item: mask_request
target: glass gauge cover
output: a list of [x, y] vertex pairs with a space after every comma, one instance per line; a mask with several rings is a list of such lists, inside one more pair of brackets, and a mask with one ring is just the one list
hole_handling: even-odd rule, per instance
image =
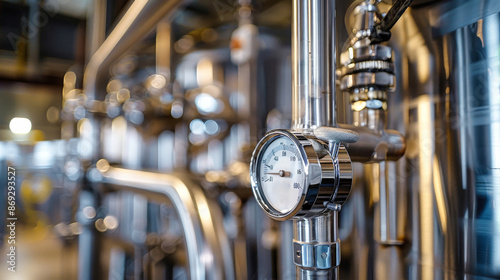
[[306, 181], [305, 165], [298, 147], [290, 138], [283, 136], [277, 136], [268, 142], [261, 152], [257, 161], [257, 171], [259, 178], [260, 188], [264, 199], [272, 209], [283, 214], [290, 212], [299, 204], [303, 194]]
[[280, 220], [286, 220], [296, 215], [301, 210], [310, 183], [308, 178], [309, 170], [308, 158], [303, 143], [310, 144], [306, 138], [302, 137], [303, 144], [291, 131], [284, 130], [275, 130], [266, 134], [263, 139], [259, 142], [253, 154], [250, 168], [251, 176], [252, 189], [259, 204], [272, 218]]

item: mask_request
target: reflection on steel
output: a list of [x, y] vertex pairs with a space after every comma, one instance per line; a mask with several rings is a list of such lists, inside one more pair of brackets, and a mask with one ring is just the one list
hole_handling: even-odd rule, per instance
[[[332, 185], [334, 193], [326, 192], [327, 196], [325, 200], [319, 200], [322, 209], [319, 213], [311, 211], [304, 217], [296, 217], [293, 224], [294, 232], [294, 261], [297, 267], [296, 279], [337, 279], [340, 260], [340, 242], [337, 238], [338, 223], [337, 216], [341, 204], [345, 202], [350, 192], [352, 175], [351, 160], [347, 153], [339, 153], [340, 148], [345, 152], [342, 142], [354, 142], [359, 138], [356, 133], [348, 130], [337, 128], [336, 115], [336, 104], [334, 71], [336, 54], [335, 43], [335, 1], [317, 1], [297, 0], [293, 2], [292, 59], [292, 130], [302, 131], [306, 134], [315, 134], [328, 144], [327, 158], [331, 158], [335, 164], [343, 160], [347, 168], [338, 169], [331, 173], [338, 177], [344, 177], [345, 184]], [[319, 170], [328, 171], [328, 165], [321, 164]], [[314, 147], [318, 151], [322, 151], [320, 147]], [[321, 179], [331, 177], [322, 175]], [[318, 188], [318, 193], [322, 192], [322, 188]], [[316, 205], [318, 201], [314, 201], [312, 205]]]
[[382, 244], [389, 245], [399, 245], [403, 243], [403, 227], [400, 222], [405, 204], [397, 201], [403, 197], [397, 194], [402, 193], [389, 178], [388, 160], [397, 161], [404, 155], [406, 148], [405, 138], [396, 130], [386, 130], [386, 111], [388, 107], [387, 99], [390, 92], [394, 91], [396, 85], [395, 70], [391, 47], [377, 44], [389, 38], [384, 38], [384, 32], [390, 36], [390, 30], [410, 2], [396, 2], [387, 16], [383, 19], [376, 2], [367, 0], [355, 5], [352, 15], [345, 15], [354, 19], [351, 28], [353, 33], [347, 49], [341, 56], [342, 66], [340, 88], [349, 93], [354, 125], [351, 129], [358, 132], [361, 140], [351, 144], [347, 147], [354, 161], [365, 162], [374, 162], [374, 164], [365, 166], [369, 184], [373, 191], [372, 199], [375, 205], [375, 214], [374, 221], [375, 239]]
[[156, 36], [156, 48], [155, 52], [156, 60], [156, 72], [167, 77], [165, 82], [170, 82], [172, 76], [171, 69], [172, 35], [171, 25], [166, 19], [162, 19], [157, 25]]
[[253, 19], [251, 1], [240, 1], [240, 6], [238, 10], [238, 17], [239, 27], [232, 32], [231, 39], [231, 61], [238, 66], [238, 90], [240, 94], [236, 111], [239, 118], [247, 120], [249, 128], [249, 133], [250, 139], [245, 139], [246, 144], [253, 144], [257, 142], [262, 128], [260, 121], [264, 116], [262, 106], [258, 106], [258, 96], [257, 92], [258, 82], [257, 76], [258, 72], [257, 69], [259, 46], [259, 31], [257, 26], [253, 24]]
[[[479, 275], [494, 278], [500, 277], [500, 238], [500, 211], [496, 204], [499, 198], [500, 174], [499, 148], [500, 134], [500, 54], [498, 50], [500, 43], [500, 13], [485, 17], [476, 23], [459, 29], [445, 36], [442, 40], [449, 85], [449, 94], [455, 98], [448, 98], [447, 90], [439, 93], [438, 98], [443, 104], [435, 104], [434, 99], [429, 100], [427, 114], [421, 113], [420, 106], [418, 115], [439, 122], [428, 132], [431, 142], [423, 160], [434, 163], [437, 167], [432, 169], [432, 182], [436, 205], [432, 212], [439, 222], [437, 227], [432, 234], [440, 237], [435, 239], [435, 244], [444, 254], [435, 255], [435, 259], [454, 270], [468, 274]], [[448, 107], [446, 118], [439, 118], [444, 105]], [[463, 9], [473, 1], [464, 1]], [[446, 135], [440, 133], [441, 128], [446, 128]], [[448, 258], [452, 259], [453, 263], [447, 263]], [[425, 104], [425, 99], [418, 102]], [[444, 221], [441, 217], [448, 217]]]
[[[413, 8], [412, 14], [408, 13], [393, 27], [391, 44], [394, 48], [398, 91], [389, 99], [387, 124], [392, 128], [397, 128], [405, 134], [408, 140], [405, 160], [398, 163], [397, 175], [393, 177], [399, 188], [407, 188], [408, 196], [406, 235], [405, 243], [400, 247], [379, 247], [368, 233], [376, 226], [367, 224], [375, 208], [366, 204], [371, 193], [355, 190], [356, 205], [351, 205], [353, 196], [344, 207], [343, 212], [350, 210], [357, 221], [354, 225], [352, 257], [343, 255], [343, 263], [350, 262], [352, 266], [351, 279], [466, 279], [500, 279], [500, 257], [499, 253], [500, 217], [498, 206], [500, 179], [499, 168], [500, 94], [500, 55], [497, 50], [500, 45], [500, 10], [497, 1], [460, 1], [442, 1], [435, 6]], [[421, 17], [425, 14], [432, 14], [430, 21]]]
[[[62, 122], [64, 142], [0, 143], [0, 168], [15, 165], [19, 173], [20, 212], [44, 192], [47, 202], [36, 204], [37, 227], [55, 231], [67, 250], [78, 250], [78, 260], [69, 257], [62, 265], [67, 275], [57, 278], [86, 280], [106, 278], [165, 279], [332, 279], [500, 279], [500, 0], [418, 0], [401, 16], [412, 0], [335, 0], [251, 1], [207, 1], [198, 1], [174, 18], [173, 13], [187, 0], [130, 0], [106, 41], [105, 30], [114, 9], [106, 10], [108, 0], [94, 0], [87, 19], [87, 55], [90, 60], [85, 75], [85, 92], [80, 89], [80, 72], [74, 67], [64, 77]], [[248, 176], [248, 161], [253, 142], [268, 129], [291, 128], [292, 137], [303, 144], [308, 176], [299, 198], [300, 208], [272, 216], [295, 221], [271, 221], [258, 206], [271, 200], [262, 195], [251, 198], [250, 178], [255, 183], [260, 176]], [[54, 181], [53, 192], [64, 190], [62, 195], [47, 197], [45, 186], [27, 177], [37, 173], [50, 174]], [[29, 1], [31, 20], [51, 1]], [[272, 178], [293, 179], [292, 170], [275, 166]], [[27, 58], [36, 57], [39, 34], [29, 38]], [[293, 2], [293, 33], [283, 32], [288, 27]], [[66, 263], [78, 264], [79, 271], [66, 272]], [[283, 195], [274, 184], [269, 184], [270, 194]], [[129, 169], [110, 167], [101, 157]], [[334, 26], [347, 21], [347, 33]], [[334, 71], [336, 55], [340, 60], [338, 71]], [[28, 212], [23, 222], [35, 221]], [[129, 170], [144, 168], [155, 170], [151, 172]], [[0, 221], [0, 231], [5, 230], [5, 221]], [[268, 140], [280, 133], [270, 134], [263, 139]], [[346, 94], [335, 94], [336, 86]], [[200, 178], [200, 185], [188, 176]], [[389, 14], [389, 3], [396, 3]], [[291, 62], [289, 43], [292, 35]], [[238, 28], [232, 24], [238, 17]], [[1, 202], [7, 193], [0, 193]]]
[[323, 126], [335, 126], [336, 122], [335, 115], [335, 105], [331, 102], [335, 100], [335, 87], [333, 77], [335, 62], [334, 30], [333, 20], [335, 13], [335, 1], [318, 1], [294, 0], [293, 5], [294, 14], [293, 18], [292, 55], [292, 104], [293, 108], [292, 115], [292, 129], [300, 130], [304, 129], [308, 130]]
[[371, 177], [372, 182], [369, 184], [373, 189], [373, 193], [372, 197], [374, 204], [374, 236], [375, 240], [384, 245], [399, 245], [403, 244], [405, 237], [404, 228], [406, 221], [405, 212], [406, 202], [406, 190], [400, 187], [394, 177], [395, 172], [394, 167], [396, 163], [392, 162], [384, 161], [365, 166], [367, 176]]
[[358, 133], [359, 135], [359, 140], [354, 143], [347, 143], [346, 148], [353, 162], [377, 162], [387, 160], [398, 160], [405, 153], [406, 145], [404, 137], [397, 131], [393, 130], [387, 130], [382, 133], [378, 133], [366, 127], [360, 127], [341, 124], [340, 126], [343, 128], [349, 129]]
[[293, 220], [294, 232], [293, 246], [294, 250], [294, 262], [297, 267], [296, 275], [298, 279], [337, 279], [338, 275], [338, 267], [340, 264], [340, 241], [338, 238], [338, 211], [329, 211], [324, 214], [311, 218], [302, 218]]
[[105, 83], [108, 77], [108, 72], [110, 65], [114, 62], [142, 38], [147, 35], [149, 31], [153, 29], [160, 20], [174, 13], [181, 4], [188, 1], [176, 0], [163, 1], [157, 0], [138, 0], [133, 2], [127, 11], [90, 60], [85, 71], [84, 82], [84, 88], [89, 101], [98, 100], [103, 97], [103, 93], [105, 90]]
[[91, 5], [87, 13], [87, 32], [86, 36], [87, 40], [86, 45], [86, 61], [88, 61], [99, 47], [105, 39], [106, 27], [106, 22], [107, 2], [104, 0], [94, 0], [90, 1]]
[[109, 190], [130, 192], [142, 195], [153, 202], [164, 203], [172, 203], [180, 219], [187, 249], [190, 279], [234, 279], [233, 259], [229, 243], [220, 218], [222, 214], [216, 204], [207, 198], [201, 188], [195, 184], [184, 174], [178, 176], [110, 167], [105, 160], [101, 160], [98, 165], [98, 170], [102, 176], [102, 181]]

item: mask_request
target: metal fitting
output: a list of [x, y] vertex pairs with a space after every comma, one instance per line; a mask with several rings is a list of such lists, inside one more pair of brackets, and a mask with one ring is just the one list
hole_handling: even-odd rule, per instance
[[319, 269], [330, 269], [336, 267], [340, 265], [340, 240], [336, 240], [338, 241], [334, 243], [314, 244], [310, 244], [298, 242], [294, 242], [294, 263], [298, 266], [302, 268]]
[[393, 56], [391, 47], [372, 43], [370, 35], [375, 26], [380, 23], [382, 17], [376, 6], [376, 1], [364, 1], [354, 8], [351, 20], [351, 29], [353, 38], [350, 42], [348, 49], [341, 54], [340, 59], [342, 66], [340, 73], [340, 86], [341, 90], [349, 92], [352, 109], [357, 112], [367, 109], [372, 110], [387, 110], [387, 93], [395, 90], [396, 83], [395, 76], [395, 68], [392, 60]]
[[341, 259], [340, 248], [340, 241], [338, 238], [338, 211], [329, 211], [321, 215], [309, 218], [294, 219], [294, 238], [293, 242], [294, 256], [294, 262], [299, 270], [312, 270], [316, 271], [333, 270], [337, 268], [340, 264]]

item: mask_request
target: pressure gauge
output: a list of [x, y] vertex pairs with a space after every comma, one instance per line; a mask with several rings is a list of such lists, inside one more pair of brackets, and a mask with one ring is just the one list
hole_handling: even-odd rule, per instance
[[265, 135], [259, 143], [253, 153], [250, 168], [252, 189], [259, 204], [273, 219], [284, 220], [301, 216], [312, 216], [326, 211], [326, 204], [331, 202], [342, 204], [349, 194], [352, 178], [352, 172], [350, 159], [344, 147], [339, 145], [338, 154], [332, 158], [328, 144], [314, 136], [286, 130], [273, 130]]

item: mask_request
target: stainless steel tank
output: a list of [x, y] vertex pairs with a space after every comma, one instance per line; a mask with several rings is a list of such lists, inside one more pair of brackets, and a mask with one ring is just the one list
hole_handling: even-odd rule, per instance
[[405, 135], [408, 145], [405, 157], [398, 162], [389, 178], [407, 191], [407, 203], [399, 206], [398, 212], [408, 213], [400, 220], [404, 243], [398, 246], [384, 246], [376, 242], [372, 234], [377, 222], [373, 220], [374, 202], [374, 190], [370, 189], [369, 179], [361, 175], [344, 211], [351, 210], [340, 218], [345, 235], [350, 235], [350, 243], [343, 249], [351, 258], [343, 258], [342, 279], [500, 279], [500, 211], [498, 204], [500, 191], [500, 1], [467, 0], [424, 3], [417, 1], [394, 27], [390, 44], [395, 49], [397, 79], [398, 83], [396, 92], [390, 96], [388, 114], [388, 128], [397, 129]]

